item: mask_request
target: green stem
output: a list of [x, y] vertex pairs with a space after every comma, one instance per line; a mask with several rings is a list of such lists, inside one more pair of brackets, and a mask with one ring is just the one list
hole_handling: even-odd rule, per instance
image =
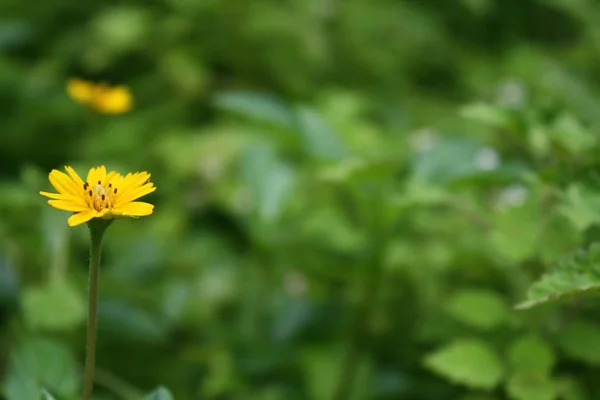
[[354, 389], [354, 384], [361, 360], [361, 354], [365, 346], [368, 339], [368, 319], [374, 307], [377, 293], [379, 287], [381, 268], [379, 257], [375, 257], [374, 264], [368, 263], [363, 266], [365, 275], [366, 276], [362, 276], [362, 291], [360, 300], [354, 311], [353, 323], [347, 343], [347, 351], [343, 358], [340, 374], [338, 378], [332, 398], [334, 400], [345, 400], [350, 399]]
[[90, 250], [89, 279], [89, 290], [88, 288], [89, 299], [87, 335], [86, 355], [84, 379], [83, 400], [90, 400], [92, 395], [93, 389], [95, 366], [96, 336], [98, 288], [102, 240], [104, 232], [108, 224], [103, 221], [92, 220], [89, 224], [91, 241]]
[[377, 302], [377, 294], [379, 290], [383, 272], [384, 254], [390, 225], [386, 218], [386, 205], [382, 200], [388, 197], [384, 193], [375, 197], [358, 197], [359, 201], [357, 206], [369, 212], [365, 214], [357, 214], [364, 217], [359, 221], [371, 234], [372, 241], [368, 256], [358, 272], [358, 282], [360, 290], [360, 298], [354, 309], [353, 319], [346, 346], [346, 352], [343, 357], [341, 368], [331, 399], [336, 400], [349, 400], [354, 392], [355, 382], [361, 363], [361, 358], [368, 347], [370, 336], [368, 327], [369, 319]]

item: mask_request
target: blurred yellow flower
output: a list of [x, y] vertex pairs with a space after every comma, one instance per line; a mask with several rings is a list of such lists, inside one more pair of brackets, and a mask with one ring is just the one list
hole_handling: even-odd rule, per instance
[[150, 174], [146, 172], [129, 173], [125, 177], [114, 171], [107, 173], [105, 166], [90, 169], [87, 176], [88, 181], [84, 182], [72, 167], [66, 166], [65, 169], [69, 175], [57, 170], [52, 170], [48, 178], [59, 194], [40, 191], [40, 194], [50, 198], [48, 203], [55, 208], [75, 213], [68, 220], [69, 226], [76, 226], [95, 218], [111, 219], [121, 217], [138, 217], [152, 214], [154, 206], [148, 203], [133, 201], [156, 190], [153, 183], [149, 182]]
[[112, 86], [102, 83], [95, 83], [76, 78], [71, 78], [67, 84], [67, 92], [72, 99], [81, 104], [87, 105], [99, 113], [112, 114], [118, 114], [128, 112], [133, 106], [133, 96], [130, 90], [124, 86]]

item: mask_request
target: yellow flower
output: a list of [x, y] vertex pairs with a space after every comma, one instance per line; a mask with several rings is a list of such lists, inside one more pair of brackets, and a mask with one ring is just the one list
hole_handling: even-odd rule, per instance
[[52, 170], [48, 178], [59, 194], [40, 191], [40, 194], [50, 198], [48, 203], [55, 208], [75, 213], [68, 220], [69, 226], [76, 226], [95, 218], [111, 219], [121, 217], [138, 217], [152, 214], [154, 206], [148, 203], [133, 201], [156, 190], [153, 183], [149, 182], [150, 174], [146, 172], [129, 173], [125, 177], [114, 171], [107, 173], [105, 166], [90, 169], [85, 183], [72, 167], [66, 166], [65, 169], [69, 175], [57, 170]]
[[77, 102], [88, 106], [98, 112], [108, 114], [118, 114], [128, 112], [133, 106], [133, 97], [130, 90], [124, 86], [111, 86], [101, 83], [95, 83], [76, 78], [68, 80], [67, 87], [67, 92], [71, 98]]

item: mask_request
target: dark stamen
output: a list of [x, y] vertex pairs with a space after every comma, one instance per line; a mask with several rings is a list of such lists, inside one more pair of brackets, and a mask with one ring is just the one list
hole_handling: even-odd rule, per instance
[[89, 185], [88, 182], [85, 182], [83, 186], [84, 190], [86, 190]]
[[98, 184], [99, 185], [101, 185], [101, 181], [99, 179]]
[[105, 200], [105, 196], [103, 193], [101, 197], [102, 199], [103, 202]]
[[89, 190], [88, 194], [89, 192], [89, 196], [92, 196], [92, 190]]
[[112, 188], [112, 183], [109, 183], [108, 187], [111, 188]]
[[114, 194], [117, 194], [117, 188], [114, 189]]

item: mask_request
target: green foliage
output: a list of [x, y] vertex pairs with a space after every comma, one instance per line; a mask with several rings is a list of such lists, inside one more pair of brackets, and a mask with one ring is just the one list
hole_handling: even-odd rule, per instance
[[510, 346], [508, 352], [508, 358], [511, 366], [514, 371], [526, 373], [536, 373], [542, 375], [546, 375], [550, 373], [556, 362], [556, 356], [553, 350], [547, 342], [536, 336], [531, 335], [527, 335], [517, 338]]
[[528, 308], [540, 304], [549, 302], [586, 296], [597, 293], [600, 288], [600, 244], [592, 244], [588, 251], [580, 251], [568, 258], [562, 261], [553, 269], [549, 272], [543, 275], [540, 280], [532, 285], [529, 289], [527, 295], [528, 300], [518, 305], [519, 308]]
[[42, 287], [30, 287], [23, 295], [23, 311], [26, 322], [31, 330], [52, 330], [56, 331], [69, 330], [77, 326], [83, 322], [85, 318], [85, 305], [80, 293], [72, 284], [65, 280], [59, 280], [50, 282]]
[[551, 377], [551, 373], [556, 361], [556, 356], [549, 344], [537, 336], [527, 335], [516, 339], [510, 346], [508, 352], [508, 356], [511, 368], [511, 373], [506, 383], [506, 390], [510, 397], [517, 400], [556, 399], [558, 392], [558, 388], [556, 383]]
[[44, 388], [61, 397], [70, 398], [79, 392], [79, 375], [77, 365], [69, 349], [61, 343], [46, 339], [36, 339], [24, 340], [12, 353], [9, 368], [9, 373], [5, 378], [3, 384], [4, 394], [8, 400], [27, 399], [34, 399], [40, 397]]
[[55, 399], [51, 394], [44, 390], [42, 394], [42, 400], [55, 400]]
[[142, 399], [144, 400], [173, 400], [173, 397], [169, 390], [163, 387], [159, 387], [151, 393], [147, 395]]
[[592, 365], [600, 365], [600, 359], [599, 353], [600, 349], [600, 325], [584, 321], [577, 321], [563, 328], [560, 333], [558, 339], [559, 344], [567, 356], [577, 359]]
[[447, 302], [448, 313], [459, 321], [477, 328], [487, 330], [496, 328], [503, 323], [509, 318], [509, 310], [507, 305], [503, 298], [493, 292], [479, 289], [459, 291]]
[[507, 384], [507, 392], [512, 399], [519, 400], [549, 400], [556, 399], [557, 391], [555, 383], [546, 377], [529, 376], [528, 374], [518, 373], [511, 376]]
[[503, 376], [503, 366], [500, 358], [496, 352], [486, 342], [474, 339], [460, 339], [451, 343], [431, 354], [427, 355], [424, 361], [427, 367], [437, 373], [456, 383], [461, 384], [474, 388], [491, 390], [499, 384]]
[[[88, 231], [66, 226], [67, 213], [51, 209], [37, 192], [49, 189], [48, 171], [70, 164], [82, 173], [98, 163], [120, 171], [149, 170], [158, 189], [144, 200], [156, 205], [152, 217], [114, 222], [105, 237], [100, 283], [96, 400], [138, 400], [158, 386], [147, 398], [271, 400], [506, 400], [592, 400], [600, 397], [598, 303], [600, 222], [598, 38], [598, 6], [592, 1], [485, 0], [437, 1], [358, 0], [148, 1], [26, 2], [2, 0], [0, 4], [0, 237], [0, 379], [5, 400], [78, 399], [85, 346]], [[135, 109], [124, 115], [96, 115], [67, 98], [64, 84], [71, 75], [129, 86], [135, 96]]]

